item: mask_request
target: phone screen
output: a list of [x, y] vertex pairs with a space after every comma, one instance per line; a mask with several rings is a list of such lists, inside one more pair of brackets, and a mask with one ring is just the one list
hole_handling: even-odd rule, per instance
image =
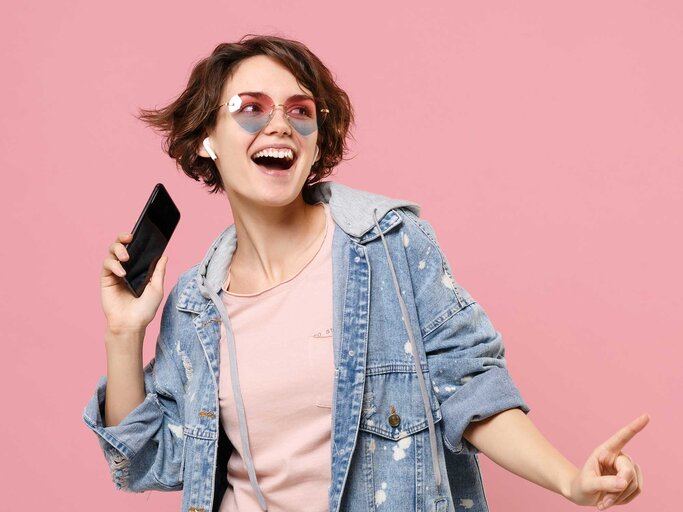
[[164, 186], [160, 182], [155, 187], [132, 232], [133, 238], [126, 248], [130, 258], [126, 261], [121, 263], [126, 273], [124, 280], [135, 296], [140, 297], [149, 281], [156, 265], [167, 245], [180, 219], [180, 213]]

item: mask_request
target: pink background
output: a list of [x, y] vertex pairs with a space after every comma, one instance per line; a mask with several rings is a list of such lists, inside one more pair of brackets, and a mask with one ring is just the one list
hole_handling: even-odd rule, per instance
[[[231, 220], [224, 196], [209, 196], [200, 185], [186, 178], [160, 150], [161, 138], [132, 117], [138, 107], [161, 106], [182, 92], [192, 65], [223, 41], [235, 41], [247, 33], [271, 33], [302, 40], [331, 68], [358, 112], [351, 160], [342, 164], [333, 179], [358, 188], [417, 201], [434, 227], [457, 278], [487, 310], [506, 343], [509, 369], [530, 406], [533, 423], [575, 464], [581, 466], [593, 448], [641, 413], [650, 413], [652, 422], [625, 448], [644, 471], [644, 493], [625, 510], [680, 511], [678, 476], [681, 462], [682, 255], [683, 132], [683, 7], [677, 1], [473, 2], [346, 2], [333, 5], [255, 0], [247, 2], [80, 2], [17, 2], [4, 6], [0, 17], [2, 212], [2, 278], [3, 401], [1, 476], [4, 507], [32, 510], [166, 511], [179, 509], [180, 493], [126, 494], [115, 490], [95, 438], [81, 422], [81, 412], [105, 366], [104, 321], [99, 302], [99, 270], [108, 246], [119, 231], [130, 229], [154, 184], [163, 180], [184, 215], [168, 251], [167, 293], [181, 272], [199, 260], [214, 237]], [[510, 473], [481, 456], [487, 495], [492, 511], [570, 511], [578, 507]], [[159, 318], [148, 329], [147, 357], [151, 356]]]

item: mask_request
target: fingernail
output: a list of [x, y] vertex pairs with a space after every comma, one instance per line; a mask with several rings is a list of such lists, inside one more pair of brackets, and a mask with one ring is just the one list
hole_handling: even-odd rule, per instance
[[607, 508], [612, 505], [614, 501], [613, 498], [607, 498], [604, 503], [604, 508]]

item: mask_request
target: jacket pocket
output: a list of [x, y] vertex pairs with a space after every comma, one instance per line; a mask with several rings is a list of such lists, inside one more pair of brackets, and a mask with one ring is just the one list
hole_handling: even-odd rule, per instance
[[[360, 429], [394, 441], [428, 428], [428, 423], [423, 398], [421, 393], [417, 374], [412, 364], [398, 363], [368, 368], [366, 372], [366, 378], [360, 425]], [[435, 423], [441, 420], [441, 411], [437, 400], [431, 388], [429, 374], [425, 364], [422, 368], [426, 383], [428, 396], [433, 419]]]
[[[365, 496], [360, 499], [382, 509], [398, 512], [432, 511], [432, 502], [437, 496], [432, 464], [427, 417], [417, 375], [412, 364], [401, 363], [368, 368], [366, 374], [365, 389], [361, 415], [357, 461], [363, 468]], [[432, 391], [428, 386], [431, 413], [435, 423], [441, 420], [441, 411]], [[430, 383], [428, 371], [423, 365], [423, 372], [426, 382]]]

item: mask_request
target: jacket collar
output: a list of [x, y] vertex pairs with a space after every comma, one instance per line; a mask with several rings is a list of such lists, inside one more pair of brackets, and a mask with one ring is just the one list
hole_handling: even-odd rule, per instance
[[[311, 203], [323, 202], [329, 205], [332, 218], [336, 225], [348, 235], [362, 244], [381, 236], [373, 220], [373, 210], [377, 208], [377, 216], [382, 235], [402, 222], [402, 218], [392, 210], [400, 207], [409, 209], [419, 216], [421, 208], [419, 204], [406, 200], [394, 198], [352, 188], [336, 182], [328, 181], [315, 184], [311, 191]], [[215, 239], [202, 261], [196, 268], [196, 273], [179, 294], [176, 308], [200, 313], [211, 299], [206, 286], [218, 293], [227, 276], [227, 269], [237, 244], [235, 224], [231, 224]]]
[[376, 231], [373, 218], [373, 209], [377, 209], [378, 219], [382, 219], [387, 212], [394, 208], [405, 207], [410, 209], [419, 216], [420, 210], [420, 205], [411, 201], [389, 197], [360, 190], [335, 182], [320, 182], [313, 188], [311, 196], [314, 203], [321, 201], [329, 204], [332, 217], [337, 225], [350, 236], [358, 239], [360, 243], [367, 241], [362, 238], [370, 231], [375, 231], [373, 238], [380, 235]]

